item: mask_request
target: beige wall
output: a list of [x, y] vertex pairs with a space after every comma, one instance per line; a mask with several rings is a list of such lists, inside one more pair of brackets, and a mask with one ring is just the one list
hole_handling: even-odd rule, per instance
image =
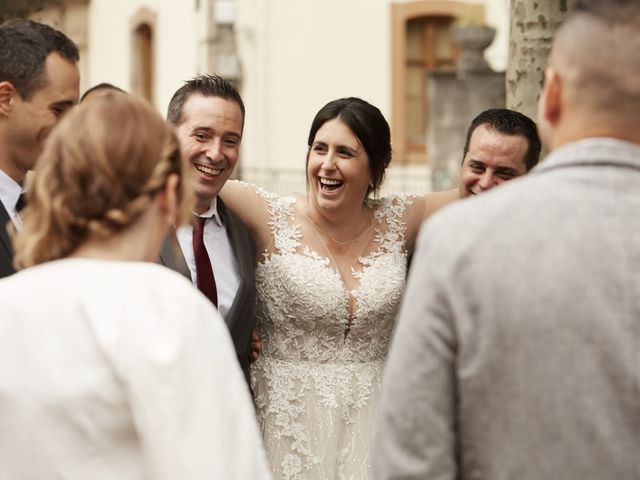
[[238, 0], [239, 11], [238, 26], [238, 43], [245, 73], [243, 92], [247, 105], [247, 126], [243, 161], [254, 166], [277, 166], [303, 169], [307, 135], [310, 123], [317, 110], [326, 102], [336, 98], [353, 95], [362, 97], [377, 105], [386, 113], [388, 109], [389, 61], [389, 28], [387, 0], [257, 0]]
[[[248, 0], [236, 0], [238, 8], [237, 36], [244, 77], [243, 96], [247, 105], [247, 117], [242, 162], [246, 168], [276, 167], [303, 171], [308, 130], [314, 115], [327, 101], [344, 96], [359, 96], [377, 105], [389, 120], [391, 111], [391, 9], [389, 0]], [[486, 55], [494, 68], [503, 70], [506, 66], [508, 34], [508, 0], [470, 0], [470, 3], [485, 4], [486, 22], [498, 30], [496, 41]]]
[[91, 0], [89, 8], [90, 23], [88, 52], [90, 57], [87, 86], [106, 81], [115, 84], [127, 90], [131, 90], [131, 38], [133, 26], [131, 22], [143, 8], [155, 14], [155, 32], [154, 102], [160, 111], [164, 113], [171, 95], [182, 82], [196, 73], [197, 65], [199, 22], [193, 1], [181, 2], [166, 0]]
[[508, 58], [509, 28], [509, 0], [489, 0], [485, 2], [486, 18], [486, 23], [496, 29], [496, 37], [493, 43], [486, 51], [486, 57], [493, 69], [499, 71], [506, 71]]

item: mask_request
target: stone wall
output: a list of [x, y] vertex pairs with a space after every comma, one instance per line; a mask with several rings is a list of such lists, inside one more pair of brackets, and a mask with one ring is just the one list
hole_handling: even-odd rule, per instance
[[459, 29], [457, 40], [462, 51], [455, 71], [432, 72], [429, 76], [427, 84], [429, 102], [427, 136], [427, 149], [432, 172], [432, 186], [434, 191], [444, 190], [457, 186], [466, 132], [471, 120], [482, 111], [491, 108], [503, 108], [505, 104], [505, 72], [493, 72], [483, 57], [483, 51], [493, 40], [493, 31], [487, 27], [464, 27]]

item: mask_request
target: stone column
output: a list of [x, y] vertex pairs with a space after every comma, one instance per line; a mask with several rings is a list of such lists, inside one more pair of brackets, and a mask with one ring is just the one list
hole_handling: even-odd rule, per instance
[[495, 29], [491, 27], [483, 25], [471, 25], [462, 27], [455, 27], [452, 32], [453, 38], [457, 46], [460, 48], [461, 52], [456, 64], [456, 68], [459, 77], [463, 77], [469, 73], [488, 72], [492, 71], [484, 56], [484, 52], [492, 42], [495, 36]]
[[504, 85], [505, 81], [504, 72], [494, 72], [487, 63], [483, 54], [494, 38], [495, 30], [486, 26], [475, 26], [459, 27], [453, 31], [454, 39], [462, 51], [457, 63], [455, 71], [436, 71], [429, 74], [428, 87], [429, 109], [428, 113], [427, 142], [429, 157], [432, 168], [432, 190], [437, 191], [457, 187], [466, 131], [472, 119], [485, 109], [504, 107], [505, 97]]

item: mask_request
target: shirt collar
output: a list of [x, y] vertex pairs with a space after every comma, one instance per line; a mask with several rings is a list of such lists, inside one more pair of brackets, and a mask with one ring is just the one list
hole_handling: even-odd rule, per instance
[[9, 214], [12, 215], [16, 210], [16, 205], [23, 190], [21, 185], [16, 182], [1, 170], [0, 171], [0, 200]]
[[640, 168], [638, 161], [640, 157], [640, 145], [611, 137], [592, 137], [565, 144], [550, 153], [546, 159], [535, 167], [533, 171], [540, 172], [560, 167], [578, 165], [598, 165], [627, 166], [636, 169]]
[[217, 226], [221, 226], [223, 225], [217, 209], [217, 197], [215, 197], [211, 203], [209, 209], [204, 212], [200, 214], [193, 213], [197, 216], [208, 219], [213, 219]]

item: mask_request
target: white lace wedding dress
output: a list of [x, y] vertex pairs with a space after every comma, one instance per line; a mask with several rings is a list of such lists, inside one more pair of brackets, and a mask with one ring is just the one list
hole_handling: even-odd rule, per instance
[[368, 202], [374, 214], [375, 238], [366, 256], [361, 257], [351, 273], [358, 281], [358, 289], [347, 291], [341, 278], [329, 259], [307, 247], [295, 210], [295, 198], [274, 196], [261, 190], [261, 195], [269, 204], [272, 245], [256, 268], [257, 298], [257, 330], [263, 341], [263, 351], [252, 367], [251, 375], [258, 417], [268, 458], [275, 479], [367, 479], [370, 460], [369, 454], [374, 427], [383, 366], [387, 354], [394, 321], [405, 286], [407, 259], [404, 240], [405, 226], [401, 218], [411, 198], [404, 196], [396, 196]]

